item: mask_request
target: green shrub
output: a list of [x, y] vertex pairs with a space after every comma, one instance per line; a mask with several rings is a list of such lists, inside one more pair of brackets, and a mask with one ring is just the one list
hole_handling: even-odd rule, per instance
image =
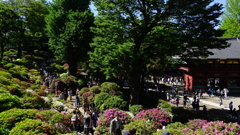
[[13, 63], [8, 63], [2, 67], [5, 67], [3, 68], [9, 69], [15, 66], [14, 65]]
[[133, 105], [129, 107], [129, 111], [134, 115], [138, 114], [142, 109], [143, 111], [143, 106], [141, 105]]
[[50, 66], [50, 67], [52, 70], [53, 71], [57, 73], [61, 73], [66, 72], [66, 70], [63, 65], [60, 65], [56, 63], [52, 63]]
[[65, 133], [70, 132], [69, 127], [71, 126], [70, 122], [70, 118], [68, 118], [68, 117], [64, 115], [59, 112], [55, 113], [50, 119], [50, 123], [56, 127], [57, 131], [61, 133]]
[[86, 92], [89, 92], [89, 88], [85, 87], [81, 89], [78, 93], [80, 95], [81, 95]]
[[21, 96], [23, 95], [20, 89], [20, 86], [16, 84], [11, 84], [11, 86], [5, 86], [3, 87], [13, 95], [15, 95], [19, 97], [23, 97]]
[[185, 135], [181, 130], [173, 129], [163, 129], [165, 130], [161, 130], [155, 133], [152, 134], [155, 135], [163, 135], [161, 134], [165, 131], [167, 131], [171, 134], [169, 135]]
[[4, 127], [1, 127], [0, 125], [0, 134], [3, 135], [9, 135], [9, 133], [10, 131]]
[[32, 119], [35, 118], [35, 114], [39, 111], [35, 109], [21, 109], [13, 108], [15, 109], [11, 109], [0, 113], [0, 125], [1, 125], [7, 129], [11, 130], [15, 125], [15, 123], [22, 121], [28, 118]]
[[84, 79], [79, 79], [78, 81], [78, 85], [79, 87], [83, 87], [85, 83]]
[[126, 125], [124, 125], [124, 129], [123, 130], [124, 132], [128, 131], [133, 128], [136, 129], [136, 134], [139, 135], [150, 135], [154, 133], [155, 131], [154, 124], [150, 122], [148, 122], [144, 119], [137, 119], [133, 121]]
[[105, 102], [104, 101], [111, 97], [108, 93], [102, 92], [98, 94], [97, 94], [94, 99], [94, 103], [96, 108], [100, 109], [101, 105]]
[[0, 84], [6, 85], [10, 85], [11, 84], [11, 80], [3, 76], [0, 76]]
[[59, 112], [56, 111], [54, 110], [45, 110], [37, 112], [35, 116], [36, 116], [36, 118], [48, 123], [50, 123], [50, 120], [53, 115]]
[[187, 126], [185, 125], [180, 122], [174, 122], [176, 123], [171, 123], [167, 125], [167, 128], [176, 129], [183, 129]]
[[0, 89], [2, 89], [0, 93], [0, 112], [2, 112], [6, 110], [8, 110], [12, 108], [21, 108], [23, 107], [23, 103], [21, 102], [20, 98], [15, 95], [10, 94], [9, 92], [5, 90], [5, 93], [4, 91], [1, 87]]
[[0, 71], [0, 76], [2, 76], [8, 79], [12, 79], [12, 75], [8, 72], [2, 71]]
[[[116, 96], [113, 96], [111, 97], [106, 100], [105, 101], [103, 105], [104, 105], [104, 109], [109, 109], [114, 108], [122, 110], [126, 110], [127, 104], [127, 102], [120, 98]], [[103, 111], [102, 109], [101, 111]], [[101, 110], [101, 107], [100, 108]]]
[[23, 97], [22, 100], [24, 104], [24, 107], [28, 109], [32, 109], [33, 108], [37, 109], [44, 108], [45, 106], [45, 102], [43, 98], [36, 94], [31, 92], [26, 92]]
[[21, 135], [26, 134], [30, 135], [41, 134], [54, 135], [58, 134], [56, 128], [52, 126], [44, 122], [43, 122], [40, 120], [27, 119], [25, 120], [20, 122], [16, 124], [16, 126], [10, 131], [10, 135]]
[[94, 93], [95, 94], [99, 94], [101, 92], [101, 88], [98, 86], [94, 86], [90, 88], [90, 91]]
[[158, 102], [158, 107], [163, 108], [169, 108], [171, 105], [166, 101], [162, 99], [159, 99]]
[[120, 90], [120, 86], [115, 83], [111, 82], [105, 82], [101, 84], [101, 91], [104, 92], [109, 93], [111, 95], [119, 95], [122, 93], [118, 93]]
[[37, 95], [42, 96], [47, 96], [47, 92], [41, 89], [34, 89], [34, 91], [35, 91]]

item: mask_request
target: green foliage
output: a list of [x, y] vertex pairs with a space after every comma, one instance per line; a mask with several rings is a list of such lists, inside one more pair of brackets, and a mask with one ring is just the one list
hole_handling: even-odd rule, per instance
[[83, 87], [85, 83], [84, 79], [79, 79], [78, 82], [79, 87]]
[[9, 69], [15, 66], [14, 65], [13, 63], [8, 63], [2, 67], [5, 67], [3, 68]]
[[154, 124], [146, 121], [145, 119], [137, 119], [133, 121], [126, 125], [125, 125], [123, 130], [124, 132], [128, 131], [133, 128], [136, 129], [136, 134], [139, 135], [150, 135], [154, 133], [155, 131]]
[[98, 94], [95, 96], [95, 97], [94, 101], [95, 107], [99, 109], [104, 102], [109, 98], [111, 97], [108, 93], [102, 92]]
[[102, 110], [105, 109], [103, 110], [108, 109], [114, 108], [122, 110], [126, 110], [127, 104], [128, 103], [121, 98], [116, 96], [113, 96], [105, 100], [103, 105], [104, 107], [105, 108], [100, 108], [100, 111], [104, 111]]
[[52, 126], [44, 122], [43, 122], [40, 120], [27, 119], [25, 120], [20, 122], [16, 124], [16, 126], [10, 131], [10, 135], [18, 135], [27, 134], [31, 135], [36, 134], [41, 134], [54, 135], [58, 134], [55, 128], [55, 127]]
[[101, 88], [98, 86], [94, 86], [90, 88], [90, 92], [93, 92], [95, 94], [99, 94], [101, 92]]
[[6, 85], [10, 85], [11, 84], [11, 80], [3, 76], [0, 76], [0, 84]]
[[141, 105], [133, 105], [129, 107], [129, 111], [134, 115], [138, 114], [142, 109], [143, 111], [143, 106]]
[[48, 123], [50, 123], [50, 120], [53, 115], [59, 112], [52, 110], [44, 110], [42, 111], [37, 112], [35, 116], [36, 116], [36, 118]]
[[159, 99], [158, 102], [158, 107], [163, 108], [169, 108], [171, 105], [166, 101], [162, 99]]
[[161, 134], [165, 131], [167, 131], [171, 134], [169, 135], [184, 135], [184, 134], [181, 130], [175, 129], [163, 129], [165, 130], [161, 130], [155, 133], [152, 134], [155, 135], [163, 135]]
[[10, 130], [15, 126], [15, 123], [22, 121], [26, 119], [31, 119], [35, 118], [35, 114], [39, 111], [35, 109], [21, 109], [13, 108], [15, 109], [11, 109], [0, 113], [0, 125], [1, 125], [7, 129]]
[[46, 18], [47, 25], [46, 28], [49, 39], [49, 44], [50, 48], [54, 53], [57, 60], [67, 60], [69, 67], [69, 73], [72, 75], [76, 75], [77, 71], [77, 62], [81, 61], [85, 61], [87, 57], [87, 53], [89, 49], [89, 43], [92, 42], [92, 34], [90, 31], [90, 27], [93, 26], [94, 16], [93, 18], [93, 13], [90, 12], [89, 8], [90, 0], [78, 1], [63, 0], [61, 1], [53, 1], [49, 7], [49, 14]]
[[[132, 87], [131, 92], [131, 105], [136, 104], [140, 90], [140, 82], [142, 73], [146, 73], [148, 64], [159, 59], [163, 59], [177, 55], [183, 58], [206, 56], [212, 53], [208, 49], [217, 48], [226, 48], [228, 46], [225, 40], [221, 40], [213, 37], [219, 37], [224, 33], [220, 30], [216, 30], [215, 28], [219, 23], [218, 17], [221, 15], [222, 6], [218, 4], [211, 4], [212, 0], [199, 1], [191, 0], [178, 1], [172, 0], [166, 1], [162, 0], [157, 2], [152, 0], [142, 2], [134, 1], [121, 1], [95, 0], [94, 5], [97, 9], [99, 16], [96, 17], [94, 22], [95, 26], [92, 30], [96, 36], [92, 39], [94, 41], [91, 45], [93, 51], [89, 53], [90, 57], [90, 62], [89, 66], [95, 71], [101, 72], [108, 78], [117, 78], [117, 75], [130, 78], [129, 82]], [[177, 39], [172, 39], [171, 37], [177, 37]], [[161, 55], [152, 55], [154, 54], [163, 54]], [[176, 44], [176, 40], [179, 42]]]
[[15, 95], [19, 97], [22, 97], [23, 94], [21, 89], [19, 85], [15, 84], [11, 84], [10, 86], [5, 86], [3, 87], [13, 95]]
[[[37, 95], [42, 96], [47, 96], [47, 92], [41, 89], [34, 89], [34, 91], [35, 91]], [[40, 87], [40, 86], [39, 85], [39, 87]]]
[[226, 0], [225, 10], [223, 15], [222, 16], [222, 25], [221, 23], [220, 29], [225, 30], [223, 37], [240, 37], [240, 26], [239, 28], [240, 23], [239, 19], [240, 15], [240, 8], [239, 3], [240, 1], [238, 0]]
[[120, 90], [120, 86], [113, 82], [105, 82], [101, 84], [102, 92], [110, 93], [108, 92], [112, 91], [119, 91]]
[[70, 118], [66, 115], [64, 115], [59, 112], [56, 113], [51, 117], [49, 123], [50, 121], [50, 124], [55, 126], [58, 132], [62, 133], [66, 133], [70, 132], [69, 128], [71, 125], [69, 121], [70, 121]]
[[122, 92], [120, 90], [120, 86], [113, 82], [105, 82], [101, 84], [101, 91], [104, 92], [108, 93], [112, 96], [116, 96], [114, 95], [119, 96], [121, 97], [122, 96]]
[[0, 71], [0, 76], [2, 76], [8, 79], [12, 79], [12, 75], [8, 72], [2, 71]]
[[35, 93], [33, 90], [30, 90], [34, 92], [27, 92], [24, 94], [22, 99], [21, 99], [24, 104], [24, 107], [28, 109], [36, 108], [35, 109], [45, 108], [45, 104], [44, 99], [40, 96], [36, 94]]
[[22, 108], [23, 106], [23, 104], [19, 97], [18, 97], [15, 95], [10, 94], [9, 92], [1, 88], [0, 89], [0, 108], [1, 112], [8, 110], [12, 108]]
[[89, 88], [85, 87], [81, 89], [78, 93], [80, 95], [81, 95], [86, 92], [89, 92]]
[[66, 72], [66, 69], [64, 69], [64, 66], [56, 63], [51, 63], [50, 67], [53, 72], [58, 73], [62, 73]]
[[167, 128], [174, 129], [183, 129], [187, 126], [185, 125], [180, 122], [174, 122], [176, 123], [171, 123], [167, 125]]
[[9, 135], [10, 130], [9, 132], [9, 130], [5, 128], [0, 126], [0, 134], [3, 135]]
[[1, 41], [0, 49], [1, 47], [0, 60], [4, 59], [3, 58], [3, 54], [5, 50], [4, 48], [8, 46], [11, 41], [11, 39], [15, 37], [16, 33], [13, 31], [17, 31], [19, 30], [18, 27], [20, 20], [20, 16], [15, 12], [14, 11], [7, 2], [4, 1], [3, 3], [1, 0], [0, 5], [0, 13], [1, 17], [0, 24], [0, 43]]

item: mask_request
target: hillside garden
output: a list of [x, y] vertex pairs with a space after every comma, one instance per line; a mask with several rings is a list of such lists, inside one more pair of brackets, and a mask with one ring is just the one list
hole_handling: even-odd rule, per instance
[[[22, 59], [12, 61], [6, 59], [1, 62], [0, 75], [0, 126], [0, 134], [4, 135], [25, 134], [44, 134], [48, 135], [65, 134], [76, 134], [71, 129], [70, 119], [72, 115], [71, 111], [74, 107], [74, 103], [61, 100], [56, 97], [55, 89], [55, 85], [50, 85], [49, 88], [43, 87], [43, 76], [39, 66], [43, 59], [44, 58], [29, 55], [25, 55]], [[109, 135], [109, 130], [110, 122], [116, 112], [121, 115], [121, 118], [123, 126], [123, 132], [133, 128], [137, 129], [137, 134], [140, 135], [146, 134], [161, 135], [162, 132], [166, 130], [175, 135], [188, 134], [225, 134], [226, 132], [232, 134], [240, 134], [240, 126], [236, 123], [226, 123], [222, 121], [211, 121], [212, 119], [195, 112], [181, 108], [174, 107], [170, 105], [162, 99], [157, 100], [158, 105], [152, 108], [141, 105], [133, 105], [129, 107], [126, 96], [129, 92], [113, 82], [105, 82], [98, 86], [89, 87], [84, 87], [84, 80], [78, 79], [67, 75], [65, 75], [58, 78], [54, 79], [53, 83], [57, 82], [62, 82], [64, 87], [60, 92], [72, 87], [80, 88], [79, 94], [82, 100], [86, 97], [90, 103], [95, 103], [96, 108], [100, 110], [101, 114], [97, 122], [98, 125], [95, 131], [96, 135]], [[67, 70], [62, 65], [53, 62], [51, 65], [56, 65], [51, 67], [54, 72], [58, 75]], [[147, 104], [152, 104], [151, 101], [146, 100]], [[167, 126], [167, 129], [161, 130], [163, 126]], [[152, 122], [148, 122], [150, 118]]]

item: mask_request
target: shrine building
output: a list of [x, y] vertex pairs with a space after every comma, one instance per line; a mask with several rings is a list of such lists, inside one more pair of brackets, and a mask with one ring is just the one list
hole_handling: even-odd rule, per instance
[[190, 89], [188, 90], [195, 91], [201, 89], [205, 90], [205, 91], [209, 89], [209, 87], [214, 87], [215, 91], [217, 88], [224, 89], [222, 88], [227, 88], [230, 92], [231, 93], [240, 93], [240, 38], [227, 38], [227, 42], [231, 45], [230, 46], [224, 49], [218, 50], [220, 49], [210, 49], [210, 51], [214, 53], [213, 54], [205, 58], [199, 59], [192, 59], [186, 60], [187, 64], [185, 67], [180, 67], [181, 70], [185, 70], [186, 72], [184, 76], [185, 85], [185, 89]]

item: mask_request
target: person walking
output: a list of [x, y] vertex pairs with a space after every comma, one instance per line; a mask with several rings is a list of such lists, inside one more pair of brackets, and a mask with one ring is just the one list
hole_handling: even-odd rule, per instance
[[227, 88], [225, 88], [223, 89], [225, 98], [229, 97], [227, 96], [228, 92], [229, 92]]
[[222, 106], [223, 102], [222, 96], [219, 96], [219, 102], [220, 106]]
[[229, 109], [230, 109], [229, 113], [232, 114], [233, 107], [233, 103], [232, 100], [229, 104]]
[[178, 108], [179, 102], [179, 97], [177, 95], [176, 100], [176, 105]]
[[121, 122], [120, 118], [119, 120], [120, 116], [119, 114], [115, 114], [115, 118], [113, 119], [112, 120], [110, 124], [110, 135], [122, 135], [121, 130]]
[[75, 96], [76, 100], [76, 106], [80, 106], [80, 101], [78, 93], [77, 92]]
[[94, 135], [93, 124], [94, 126], [94, 121], [92, 115], [92, 113], [89, 113], [85, 120], [84, 128], [85, 128], [86, 135], [89, 135], [90, 132], [92, 135]]

